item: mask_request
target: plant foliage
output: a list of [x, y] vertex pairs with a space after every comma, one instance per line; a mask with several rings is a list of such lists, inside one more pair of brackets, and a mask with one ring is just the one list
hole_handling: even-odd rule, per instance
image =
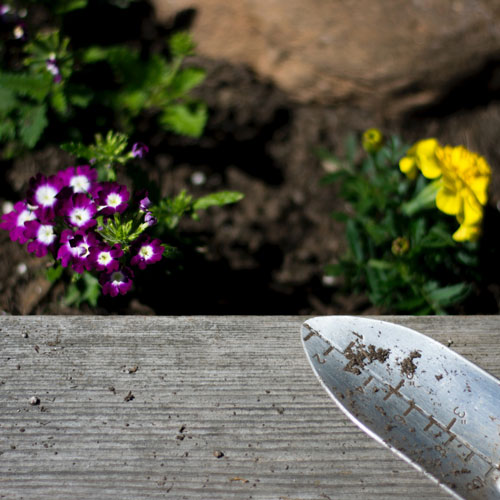
[[339, 191], [340, 196], [348, 202], [349, 211], [332, 214], [334, 218], [344, 223], [348, 251], [337, 263], [327, 266], [326, 274], [343, 277], [346, 290], [366, 293], [373, 304], [388, 312], [418, 314], [444, 314], [465, 299], [478, 277], [478, 242], [458, 242], [453, 240], [454, 221], [437, 210], [435, 204], [436, 189], [422, 176], [410, 181], [398, 168], [398, 163], [408, 149], [397, 136], [390, 137], [373, 150], [366, 150], [360, 155], [357, 139], [351, 135], [346, 142], [346, 158], [340, 158], [323, 151], [319, 155], [334, 171], [325, 176], [322, 183], [335, 185]]

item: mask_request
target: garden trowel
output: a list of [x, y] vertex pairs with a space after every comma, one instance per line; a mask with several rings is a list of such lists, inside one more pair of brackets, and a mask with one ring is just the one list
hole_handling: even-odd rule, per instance
[[434, 480], [456, 499], [500, 499], [500, 381], [442, 344], [409, 328], [378, 320], [344, 316], [331, 316], [308, 319], [302, 326], [302, 342], [312, 368], [323, 386], [343, 412], [366, 433]]

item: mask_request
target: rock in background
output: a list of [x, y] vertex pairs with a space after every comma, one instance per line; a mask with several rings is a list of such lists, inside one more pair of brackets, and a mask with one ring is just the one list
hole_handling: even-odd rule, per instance
[[[340, 0], [239, 0], [235, 2], [220, 0], [153, 0], [160, 19], [169, 20], [183, 11], [193, 13], [191, 29], [201, 55], [249, 65], [260, 75], [269, 78], [299, 102], [312, 102], [329, 105], [347, 102], [392, 117], [414, 108], [432, 104], [443, 97], [457, 82], [485, 70], [491, 62], [500, 59], [500, 2], [496, 0]], [[498, 79], [493, 84], [500, 88]]]

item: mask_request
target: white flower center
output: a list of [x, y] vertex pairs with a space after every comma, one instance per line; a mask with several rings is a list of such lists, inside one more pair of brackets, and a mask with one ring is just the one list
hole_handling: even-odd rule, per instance
[[87, 258], [89, 254], [89, 246], [87, 243], [83, 242], [78, 247], [79, 252], [79, 256], [82, 258]]
[[108, 207], [109, 206], [115, 208], [122, 203], [122, 199], [120, 195], [117, 193], [110, 193], [107, 197], [106, 202]]
[[36, 199], [39, 204], [45, 207], [51, 207], [55, 203], [58, 192], [55, 188], [49, 185], [43, 185], [45, 186], [40, 186], [36, 192]]
[[101, 251], [97, 259], [97, 260], [100, 265], [106, 266], [112, 261], [112, 257], [110, 253], [110, 252], [103, 251], [102, 253]]
[[124, 275], [123, 273], [119, 271], [116, 271], [112, 273], [111, 277], [111, 281], [112, 285], [117, 286], [121, 285], [124, 281], [125, 276]]
[[18, 215], [17, 222], [17, 226], [22, 227], [23, 227], [26, 221], [30, 221], [36, 219], [36, 215], [32, 211], [28, 210], [24, 210]]
[[70, 215], [70, 222], [74, 225], [79, 227], [85, 224], [91, 217], [91, 216], [87, 208], [77, 207], [78, 208], [74, 208]]
[[41, 225], [38, 230], [37, 235], [37, 240], [47, 246], [53, 243], [54, 240], [56, 236], [55, 235], [53, 230], [53, 226], [49, 225]]
[[144, 260], [148, 260], [152, 257], [154, 253], [152, 247], [149, 245], [144, 245], [146, 246], [142, 246], [139, 252], [139, 254]]
[[70, 185], [75, 193], [81, 193], [88, 192], [88, 191], [90, 187], [90, 182], [88, 178], [84, 175], [77, 175], [72, 177], [70, 181]]

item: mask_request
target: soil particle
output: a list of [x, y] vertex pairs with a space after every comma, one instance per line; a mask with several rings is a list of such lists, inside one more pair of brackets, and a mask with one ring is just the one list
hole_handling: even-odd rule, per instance
[[460, 470], [456, 470], [453, 472], [455, 476], [462, 474], [467, 474], [471, 472], [471, 470], [463, 468]]
[[353, 373], [357, 375], [361, 374], [361, 370], [367, 365], [374, 361], [378, 361], [384, 363], [387, 359], [390, 353], [389, 349], [376, 348], [375, 346], [371, 344], [367, 346], [358, 342], [356, 344], [348, 346], [345, 351], [344, 354], [348, 361], [343, 370]]
[[443, 378], [443, 375], [441, 374], [437, 375], [435, 375], [436, 380], [439, 381]]
[[127, 402], [134, 400], [135, 398], [131, 391], [129, 391], [127, 395], [124, 397], [124, 401]]
[[421, 353], [417, 351], [412, 351], [407, 358], [406, 358], [400, 363], [401, 369], [401, 374], [411, 378], [414, 374], [417, 368], [413, 360], [421, 357]]

